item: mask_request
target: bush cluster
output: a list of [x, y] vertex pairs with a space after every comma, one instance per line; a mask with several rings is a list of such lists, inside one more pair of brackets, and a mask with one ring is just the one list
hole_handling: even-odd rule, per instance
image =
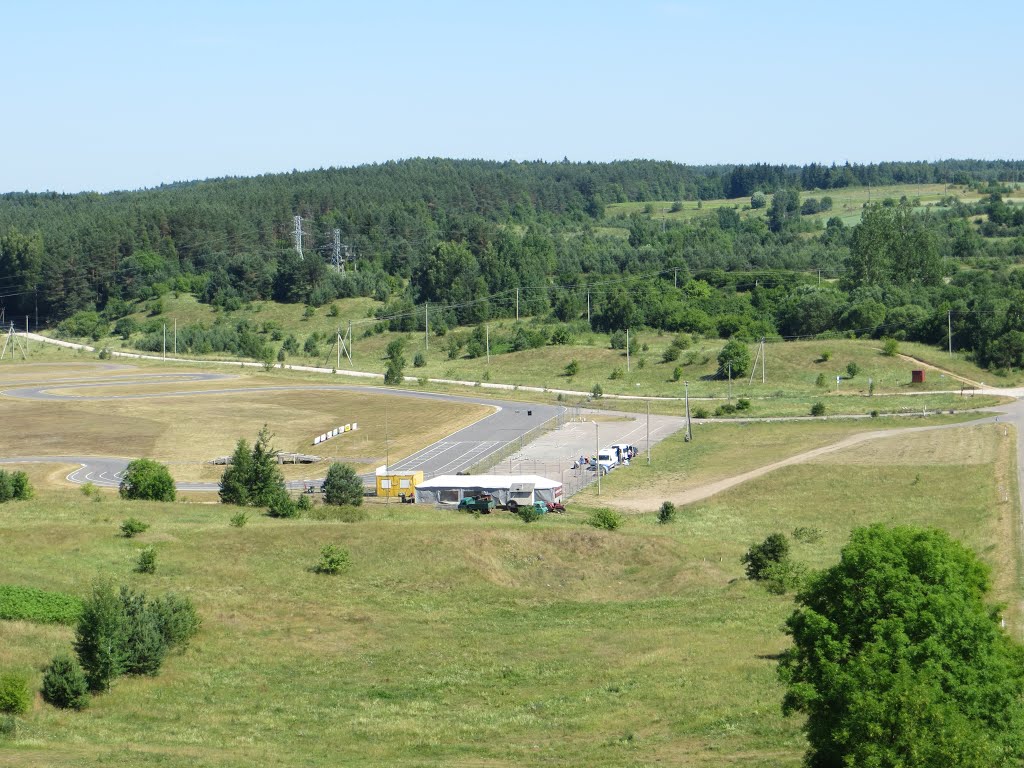
[[21, 471], [9, 472], [0, 469], [0, 503], [12, 500], [26, 500], [32, 498], [33, 492], [26, 473]]
[[132, 538], [136, 535], [144, 532], [149, 529], [150, 525], [135, 518], [127, 518], [122, 522], [120, 527], [121, 535], [126, 538]]
[[586, 522], [593, 527], [610, 531], [618, 529], [623, 524], [623, 519], [619, 514], [608, 508], [598, 508], [591, 513]]
[[31, 703], [31, 695], [28, 684], [28, 677], [25, 673], [17, 672], [5, 672], [0, 674], [0, 713], [11, 715], [21, 715], [27, 712]]
[[745, 567], [748, 579], [762, 582], [767, 590], [775, 594], [783, 594], [790, 590], [797, 589], [803, 581], [806, 572], [804, 567], [790, 558], [790, 543], [783, 533], [772, 533], [762, 542], [754, 545], [740, 558]]
[[336, 574], [348, 568], [350, 564], [350, 557], [348, 551], [335, 545], [325, 545], [321, 550], [321, 556], [319, 561], [313, 568], [314, 572], [318, 573], [331, 575]]
[[170, 649], [184, 646], [199, 629], [200, 621], [190, 600], [171, 593], [148, 601], [144, 594], [123, 585], [117, 592], [109, 582], [100, 582], [94, 585], [92, 594], [85, 602], [76, 630], [75, 649], [90, 692], [106, 691], [113, 679], [124, 674], [156, 675]]

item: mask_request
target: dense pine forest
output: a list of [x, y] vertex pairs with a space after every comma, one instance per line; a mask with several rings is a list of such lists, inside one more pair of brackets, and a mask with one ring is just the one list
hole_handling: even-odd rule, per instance
[[[806, 337], [829, 334], [907, 339], [971, 350], [978, 363], [996, 369], [1024, 366], [1024, 205], [1018, 197], [1024, 162], [963, 160], [831, 166], [746, 165], [694, 167], [665, 162], [529, 163], [419, 159], [368, 166], [174, 184], [141, 191], [100, 194], [13, 193], [0, 196], [0, 303], [7, 317], [28, 316], [43, 326], [64, 322], [66, 331], [89, 336], [90, 324], [103, 323], [104, 331], [140, 302], [173, 291], [189, 292], [227, 313], [256, 298], [319, 306], [345, 297], [366, 296], [381, 300], [380, 327], [396, 331], [421, 329], [427, 301], [432, 332], [517, 314], [556, 323], [556, 331], [523, 328], [520, 345], [566, 342], [575, 326], [606, 332], [640, 327], [740, 339]], [[828, 213], [839, 190], [936, 183], [950, 188], [934, 206], [904, 196], [873, 198], [852, 224]], [[343, 274], [330, 265], [337, 229], [347, 267]], [[295, 217], [302, 217], [302, 256], [294, 246]], [[696, 215], [673, 218], [688, 203]]]

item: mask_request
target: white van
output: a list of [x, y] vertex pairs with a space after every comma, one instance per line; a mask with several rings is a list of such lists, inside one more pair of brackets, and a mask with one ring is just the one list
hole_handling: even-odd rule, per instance
[[601, 448], [598, 452], [596, 460], [597, 468], [598, 466], [605, 475], [619, 464], [617, 451], [612, 448]]

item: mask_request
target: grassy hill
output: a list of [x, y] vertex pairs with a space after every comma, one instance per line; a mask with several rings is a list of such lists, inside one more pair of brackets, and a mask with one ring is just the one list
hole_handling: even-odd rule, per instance
[[[18, 765], [95, 766], [115, 763], [148, 766], [339, 765], [574, 765], [629, 766], [700, 763], [798, 767], [804, 747], [799, 719], [782, 718], [774, 659], [788, 643], [780, 628], [793, 603], [744, 579], [739, 555], [771, 531], [815, 530], [814, 543], [795, 542], [794, 557], [815, 568], [833, 562], [851, 526], [879, 521], [941, 526], [969, 544], [997, 571], [998, 597], [1011, 605], [1010, 629], [1020, 632], [1012, 506], [998, 490], [1013, 468], [1012, 438], [989, 426], [931, 432], [927, 440], [887, 439], [813, 465], [791, 467], [686, 509], [672, 525], [657, 525], [651, 508], [634, 515], [616, 532], [597, 531], [582, 523], [597, 498], [527, 527], [507, 514], [481, 518], [429, 509], [373, 506], [362, 522], [285, 521], [256, 516], [241, 530], [227, 525], [233, 509], [213, 505], [128, 503], [104, 494], [91, 499], [76, 492], [46, 492], [35, 500], [0, 505], [5, 544], [0, 582], [84, 594], [95, 577], [105, 575], [155, 594], [174, 589], [193, 599], [205, 623], [189, 649], [168, 659], [159, 677], [124, 678], [82, 713], [58, 711], [38, 701], [4, 738], [4, 758]], [[72, 630], [64, 626], [0, 621], [0, 669], [28, 670], [38, 686], [41, 666], [71, 644]], [[700, 438], [720, 447], [697, 455], [675, 482], [716, 468], [749, 443], [747, 428], [720, 424]], [[764, 460], [828, 438], [818, 425], [784, 424], [759, 451]], [[352, 567], [336, 578], [310, 572], [322, 544], [340, 544], [351, 552]], [[648, 476], [624, 473], [609, 478], [602, 501], [624, 501], [646, 491]], [[156, 546], [160, 565], [152, 577], [130, 572], [139, 547]], [[116, 535], [119, 521], [131, 515], [152, 524], [149, 531], [130, 541]], [[667, 440], [653, 454], [667, 481], [676, 472], [665, 463], [680, 447]]]

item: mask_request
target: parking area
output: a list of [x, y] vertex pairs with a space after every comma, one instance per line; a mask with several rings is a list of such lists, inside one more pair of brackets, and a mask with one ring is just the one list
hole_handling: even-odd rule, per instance
[[[567, 498], [597, 479], [594, 470], [572, 467], [581, 456], [589, 458], [597, 453], [598, 448], [619, 444], [635, 445], [640, 451], [634, 462], [646, 462], [648, 447], [648, 419], [647, 415], [583, 410], [579, 416], [555, 430], [544, 434], [515, 453], [496, 467], [493, 471], [511, 474], [537, 474], [562, 482]], [[649, 417], [650, 447], [685, 427], [685, 417], [653, 415]], [[627, 466], [616, 471], [629, 471]]]

